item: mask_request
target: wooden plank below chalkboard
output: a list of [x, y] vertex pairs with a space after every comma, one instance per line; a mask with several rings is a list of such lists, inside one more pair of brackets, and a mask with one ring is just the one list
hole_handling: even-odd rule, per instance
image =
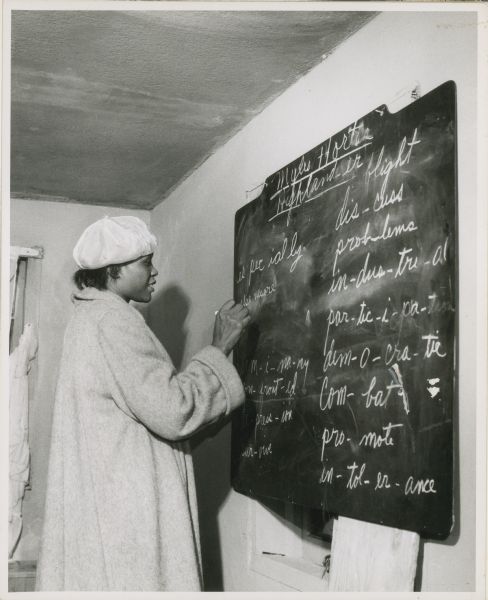
[[416, 533], [392, 528], [339, 516], [335, 522], [332, 549], [328, 592], [346, 591], [351, 592], [413, 592], [416, 572], [420, 537]]
[[236, 299], [250, 307], [254, 319], [234, 351], [234, 361], [246, 387], [246, 405], [234, 414], [232, 436], [232, 484], [237, 491], [255, 497], [276, 498], [337, 514], [418, 532], [426, 537], [445, 538], [453, 527], [453, 408], [455, 384], [457, 270], [456, 265], [456, 123], [455, 84], [450, 80], [395, 114], [382, 105], [268, 177], [260, 197], [237, 211], [235, 222], [234, 290]]

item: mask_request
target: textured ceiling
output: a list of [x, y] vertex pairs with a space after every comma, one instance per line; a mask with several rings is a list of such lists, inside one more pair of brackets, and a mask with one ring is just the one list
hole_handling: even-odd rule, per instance
[[273, 99], [375, 15], [370, 12], [287, 12], [87, 11], [29, 11], [12, 12], [11, 192], [13, 196], [141, 208], [152, 208], [164, 199], [170, 190]]

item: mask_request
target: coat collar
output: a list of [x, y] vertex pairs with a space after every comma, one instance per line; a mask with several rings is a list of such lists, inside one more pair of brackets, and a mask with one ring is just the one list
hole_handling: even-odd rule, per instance
[[95, 288], [91, 287], [87, 287], [80, 290], [78, 290], [73, 293], [71, 297], [73, 303], [77, 304], [83, 301], [100, 300], [111, 302], [119, 302], [125, 305], [129, 304], [116, 294], [108, 290], [99, 290]]
[[122, 298], [116, 294], [108, 290], [101, 290], [91, 287], [86, 287], [81, 290], [77, 290], [71, 295], [71, 299], [75, 306], [79, 306], [90, 301], [101, 301], [110, 303], [119, 306], [123, 306], [135, 311], [142, 318], [143, 318], [139, 311], [128, 303]]

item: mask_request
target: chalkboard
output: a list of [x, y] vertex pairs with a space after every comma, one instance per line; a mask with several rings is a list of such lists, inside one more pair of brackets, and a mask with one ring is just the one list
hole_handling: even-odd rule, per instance
[[394, 114], [382, 105], [267, 178], [261, 195], [238, 211], [235, 218], [234, 297], [249, 307], [254, 318], [234, 351], [234, 362], [244, 382], [247, 397], [242, 409], [235, 413], [232, 428], [232, 482], [234, 489], [249, 496], [274, 498], [364, 520], [418, 532], [426, 537], [445, 539], [453, 526], [453, 408], [455, 384], [456, 268], [456, 139], [455, 84], [450, 80]]

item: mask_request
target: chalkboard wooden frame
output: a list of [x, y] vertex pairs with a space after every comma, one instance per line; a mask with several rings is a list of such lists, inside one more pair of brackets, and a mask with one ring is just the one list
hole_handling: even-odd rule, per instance
[[244, 382], [247, 399], [242, 409], [234, 413], [232, 431], [232, 486], [248, 496], [276, 498], [346, 516], [415, 531], [427, 537], [445, 539], [453, 528], [453, 443], [456, 390], [457, 212], [456, 83], [449, 81], [392, 115], [384, 104], [268, 177], [261, 196], [237, 211], [235, 220], [234, 297], [250, 307], [254, 320], [234, 351], [234, 362]]

